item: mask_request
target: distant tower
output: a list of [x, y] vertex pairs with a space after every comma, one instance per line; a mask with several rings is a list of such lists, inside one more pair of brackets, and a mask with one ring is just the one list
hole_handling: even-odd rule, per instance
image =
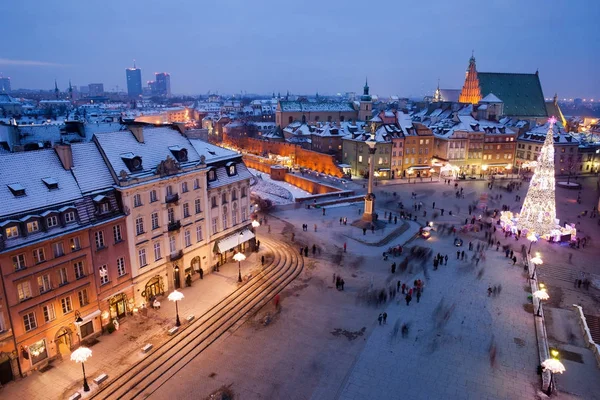
[[69, 80], [69, 87], [68, 91], [69, 95], [69, 99], [72, 100], [73, 98], [73, 88], [71, 82], [71, 80]]
[[469, 62], [469, 66], [466, 72], [465, 82], [463, 87], [459, 98], [459, 102], [463, 103], [467, 103], [476, 104], [481, 100], [481, 94], [478, 77], [477, 75], [476, 64], [474, 55], [472, 55]]
[[367, 79], [366, 78], [363, 94], [360, 99], [360, 106], [358, 115], [358, 119], [363, 121], [367, 121], [371, 119], [372, 115], [372, 98], [369, 92], [369, 88]]
[[56, 78], [55, 81], [55, 88], [54, 90], [56, 99], [59, 99], [60, 95], [60, 92], [58, 88]]
[[136, 98], [142, 95], [142, 90], [143, 92], [142, 86], [141, 69], [137, 68], [134, 60], [133, 64], [133, 68], [127, 68], [126, 71], [127, 86], [128, 96], [132, 98]]
[[433, 102], [440, 102], [442, 101], [441, 90], [440, 92], [439, 82], [439, 78], [438, 80], [438, 84], [435, 92], [433, 98]]
[[156, 94], [160, 96], [169, 97], [171, 96], [170, 75], [169, 73], [164, 72], [162, 73], [155, 73], [155, 82]]

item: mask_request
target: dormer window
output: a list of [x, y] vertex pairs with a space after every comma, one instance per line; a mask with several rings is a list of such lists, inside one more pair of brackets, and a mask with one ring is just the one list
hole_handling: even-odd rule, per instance
[[46, 224], [48, 228], [54, 227], [58, 225], [58, 217], [55, 215], [51, 216], [46, 219]]
[[216, 180], [216, 170], [214, 169], [210, 169], [208, 172], [208, 181], [211, 182]]
[[18, 227], [16, 226], [11, 226], [6, 228], [5, 229], [5, 235], [7, 239], [14, 238], [18, 237], [19, 235]]
[[39, 231], [39, 222], [36, 220], [32, 221], [27, 223], [27, 232], [30, 233], [34, 233], [38, 231]]
[[99, 214], [105, 214], [110, 212], [110, 204], [109, 200], [106, 196], [102, 195], [99, 195], [95, 197], [94, 196], [93, 200], [96, 206], [96, 212]]
[[230, 162], [226, 164], [226, 168], [227, 170], [228, 176], [231, 176], [236, 175], [236, 165], [234, 162]]
[[64, 214], [65, 223], [71, 223], [75, 221], [75, 212], [73, 211], [69, 211]]
[[188, 160], [188, 154], [187, 149], [184, 148], [179, 145], [175, 145], [177, 146], [170, 146], [169, 149], [175, 158], [178, 162], [187, 162]]
[[21, 184], [17, 183], [12, 183], [14, 184], [9, 184], [8, 186], [14, 196], [17, 197], [25, 196], [25, 189]]
[[49, 190], [59, 189], [58, 188], [58, 180], [55, 178], [51, 177], [42, 178], [42, 180], [43, 182]]
[[126, 165], [130, 172], [137, 172], [142, 170], [143, 169], [142, 164], [142, 158], [139, 156], [137, 156], [133, 153], [130, 152], [128, 153], [121, 154], [121, 158]]

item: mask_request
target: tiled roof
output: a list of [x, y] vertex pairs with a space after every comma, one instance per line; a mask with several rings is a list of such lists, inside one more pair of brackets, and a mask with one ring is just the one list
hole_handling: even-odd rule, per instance
[[108, 188], [115, 184], [114, 180], [95, 143], [86, 143], [74, 144], [71, 146], [73, 157], [73, 166], [72, 171], [82, 192], [87, 193]]
[[279, 103], [281, 111], [286, 112], [328, 112], [326, 111], [335, 112], [345, 112], [356, 111], [352, 103], [350, 102], [329, 102], [287, 101], [280, 101]]
[[[0, 217], [72, 201], [82, 196], [81, 192], [71, 172], [63, 168], [56, 153], [53, 149], [6, 154], [0, 154]], [[15, 197], [7, 185], [19, 183], [25, 190], [25, 196]], [[50, 190], [42, 180], [48, 177], [55, 178], [58, 182], [58, 188]]]
[[547, 116], [544, 98], [538, 74], [500, 73], [478, 72], [478, 76], [482, 97], [492, 93], [504, 102], [504, 114], [509, 116], [532, 117], [545, 117]]

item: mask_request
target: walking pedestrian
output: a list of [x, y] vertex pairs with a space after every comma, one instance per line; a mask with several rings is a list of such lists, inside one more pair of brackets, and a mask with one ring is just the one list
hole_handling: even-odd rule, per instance
[[406, 305], [409, 306], [411, 299], [412, 301], [412, 296], [409, 294], [407, 294], [405, 298], [406, 302]]
[[457, 260], [461, 259], [460, 258], [460, 251], [457, 251]]
[[387, 324], [387, 314], [385, 311], [383, 314], [383, 324]]
[[382, 325], [383, 318], [383, 314], [381, 312], [378, 317], [379, 326], [380, 325]]
[[263, 265], [264, 267], [265, 258], [263, 254], [261, 257], [261, 265]]
[[448, 259], [448, 255], [445, 255], [444, 258], [444, 265], [447, 265]]
[[422, 290], [418, 289], [416, 294], [417, 302], [418, 304], [420, 301], [421, 295], [421, 291]]

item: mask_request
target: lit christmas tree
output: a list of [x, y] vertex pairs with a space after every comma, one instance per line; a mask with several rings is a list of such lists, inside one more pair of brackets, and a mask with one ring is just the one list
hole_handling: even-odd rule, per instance
[[553, 127], [557, 119], [553, 117], [549, 119], [549, 126], [544, 144], [541, 150], [534, 173], [531, 179], [528, 191], [520, 213], [518, 219], [518, 228], [527, 233], [534, 233], [540, 236], [548, 235], [556, 227], [555, 186], [554, 149]]

